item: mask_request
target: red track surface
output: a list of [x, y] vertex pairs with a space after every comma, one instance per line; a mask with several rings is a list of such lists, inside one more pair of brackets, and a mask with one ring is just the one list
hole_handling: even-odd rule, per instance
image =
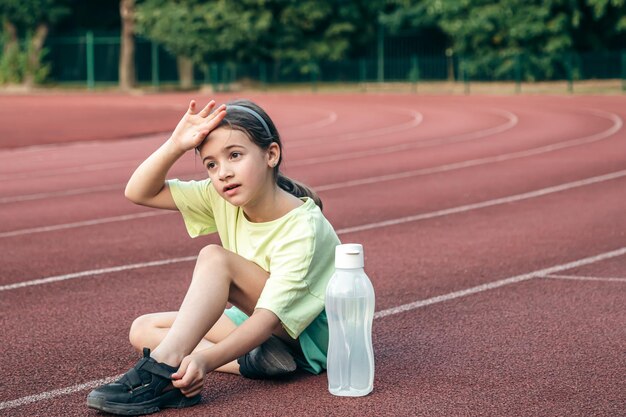
[[[626, 158], [625, 97], [437, 97], [402, 95], [251, 95], [276, 121], [285, 143], [287, 173], [319, 189], [327, 215], [344, 240], [364, 243], [367, 270], [376, 290], [378, 312], [374, 324], [376, 374], [373, 394], [359, 399], [335, 398], [328, 393], [325, 376], [300, 375], [283, 382], [253, 381], [231, 375], [211, 374], [207, 380], [201, 405], [186, 410], [168, 410], [161, 415], [325, 415], [454, 416], [479, 415], [614, 416], [626, 414]], [[166, 138], [192, 97], [185, 95], [124, 96], [119, 95], [0, 97], [0, 198], [0, 311], [3, 381], [0, 385], [0, 416], [98, 415], [85, 407], [86, 385], [122, 373], [138, 359], [126, 339], [131, 321], [140, 314], [177, 308], [184, 295], [198, 250], [217, 238], [188, 239], [179, 215], [134, 206], [123, 198], [123, 187], [133, 169]], [[173, 177], [203, 178], [202, 166], [189, 154], [175, 165]], [[152, 267], [149, 262], [165, 260], [172, 263]]]

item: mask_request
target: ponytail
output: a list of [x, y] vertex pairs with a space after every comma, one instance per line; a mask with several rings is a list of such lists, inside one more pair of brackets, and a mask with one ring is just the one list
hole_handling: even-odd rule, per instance
[[277, 180], [277, 185], [282, 189], [295, 196], [299, 198], [303, 197], [307, 197], [311, 198], [320, 209], [323, 210], [323, 205], [321, 200], [317, 194], [310, 188], [303, 184], [290, 178], [279, 172], [278, 171]]

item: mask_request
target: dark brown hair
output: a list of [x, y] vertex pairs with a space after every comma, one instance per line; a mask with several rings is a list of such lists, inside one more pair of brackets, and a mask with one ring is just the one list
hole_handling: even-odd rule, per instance
[[[280, 170], [280, 166], [283, 158], [283, 150], [280, 136], [273, 122], [264, 110], [259, 106], [249, 100], [239, 99], [227, 103], [227, 111], [226, 115], [218, 127], [227, 126], [232, 129], [236, 129], [245, 133], [251, 140], [254, 143], [262, 149], [266, 151], [273, 142], [277, 143], [280, 149], [280, 155], [278, 163], [274, 168], [274, 177], [278, 186], [289, 193], [297, 197], [310, 197], [321, 210], [323, 205], [321, 200], [317, 194], [309, 187], [284, 175]], [[265, 122], [269, 131], [269, 135], [264, 125], [254, 115], [240, 109], [234, 108], [228, 108], [229, 105], [234, 106], [240, 106], [251, 110], [258, 114]]]

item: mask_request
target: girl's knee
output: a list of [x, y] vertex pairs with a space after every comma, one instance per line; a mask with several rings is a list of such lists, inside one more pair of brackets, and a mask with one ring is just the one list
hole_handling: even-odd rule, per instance
[[151, 314], [146, 314], [148, 315], [143, 315], [136, 318], [131, 325], [129, 333], [129, 340], [132, 345], [137, 348], [139, 345], [139, 349], [142, 347], [143, 337], [150, 328], [155, 327]]
[[224, 269], [228, 268], [229, 251], [218, 245], [212, 244], [201, 249], [197, 259], [197, 264], [201, 266], [209, 265], [213, 268], [217, 268]]

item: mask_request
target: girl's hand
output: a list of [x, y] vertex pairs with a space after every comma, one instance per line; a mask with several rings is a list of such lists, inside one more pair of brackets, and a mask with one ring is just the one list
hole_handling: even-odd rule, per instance
[[179, 388], [184, 395], [188, 397], [192, 397], [201, 393], [203, 387], [204, 379], [206, 375], [206, 367], [200, 355], [194, 354], [192, 353], [184, 358], [177, 372], [172, 375], [174, 387]]
[[200, 111], [196, 113], [196, 102], [192, 100], [187, 111], [180, 121], [172, 134], [171, 139], [183, 153], [199, 146], [209, 133], [218, 126], [226, 114], [226, 107], [224, 104], [219, 106], [215, 111], [212, 111], [216, 104], [213, 99]]

